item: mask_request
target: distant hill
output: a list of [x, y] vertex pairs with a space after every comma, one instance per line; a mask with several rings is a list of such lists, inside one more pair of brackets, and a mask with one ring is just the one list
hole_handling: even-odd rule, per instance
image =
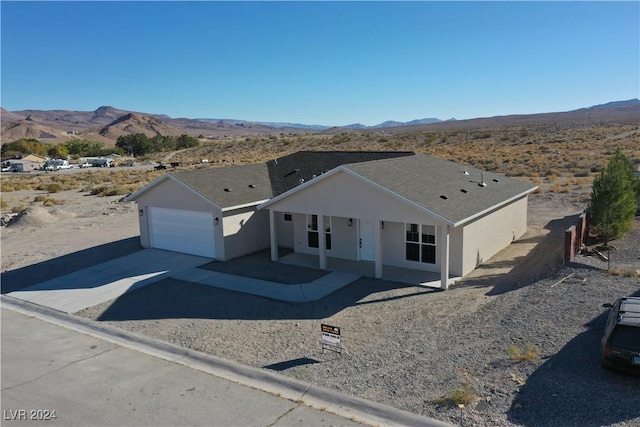
[[68, 140], [72, 137], [64, 131], [51, 127], [40, 124], [27, 117], [27, 118], [10, 123], [2, 126], [2, 142], [8, 141], [12, 141], [20, 139], [38, 139], [55, 141], [53, 140]]
[[71, 138], [91, 139], [113, 145], [118, 136], [139, 132], [148, 135], [178, 135], [184, 133], [198, 137], [215, 138], [249, 135], [262, 135], [277, 132], [298, 133], [303, 132], [334, 133], [347, 131], [384, 129], [394, 132], [414, 130], [446, 128], [475, 128], [501, 126], [546, 125], [560, 126], [571, 125], [578, 126], [607, 123], [640, 123], [640, 99], [621, 100], [565, 112], [560, 112], [489, 117], [464, 120], [428, 118], [413, 120], [408, 122], [386, 121], [374, 126], [366, 126], [359, 123], [342, 126], [311, 125], [283, 122], [256, 122], [233, 119], [208, 119], [172, 118], [166, 115], [127, 111], [108, 106], [102, 106], [93, 111], [45, 110], [0, 111], [2, 143], [22, 138], [34, 138], [47, 139], [53, 142], [64, 142]]
[[157, 118], [153, 116], [147, 116], [134, 113], [128, 113], [116, 119], [107, 125], [101, 128], [98, 132], [103, 137], [114, 140], [123, 135], [142, 133], [150, 137], [158, 135], [169, 136], [174, 136], [181, 135], [182, 131], [167, 125]]

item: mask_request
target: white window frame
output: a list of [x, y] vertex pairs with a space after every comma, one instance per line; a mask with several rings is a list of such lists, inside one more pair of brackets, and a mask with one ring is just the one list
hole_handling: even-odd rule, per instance
[[[307, 234], [307, 246], [310, 248], [319, 248], [319, 239], [318, 218], [318, 214], [306, 214]], [[325, 224], [325, 248], [330, 251], [332, 246], [332, 225], [331, 216], [327, 216], [329, 217], [325, 217], [324, 226]], [[317, 235], [318, 246], [312, 246], [310, 243], [310, 234], [313, 233]], [[314, 224], [314, 216], [315, 218], [315, 227]]]
[[[412, 262], [419, 262], [427, 264], [436, 264], [437, 260], [437, 227], [433, 225], [410, 223], [405, 223], [404, 231], [405, 251], [405, 261]], [[419, 248], [417, 253], [418, 259], [409, 259], [408, 252], [408, 245], [415, 245]], [[425, 260], [425, 249], [433, 247], [433, 262]], [[411, 231], [410, 227], [417, 227], [417, 240], [408, 240], [408, 233], [416, 233], [416, 231]], [[427, 236], [433, 236], [433, 241], [428, 241], [432, 239], [424, 238]]]

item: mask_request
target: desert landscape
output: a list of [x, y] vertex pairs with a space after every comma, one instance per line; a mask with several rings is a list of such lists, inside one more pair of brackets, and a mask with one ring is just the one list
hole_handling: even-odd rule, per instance
[[[640, 426], [640, 385], [635, 378], [606, 373], [599, 365], [598, 347], [606, 312], [600, 305], [625, 295], [640, 295], [640, 222], [637, 218], [633, 230], [614, 244], [610, 274], [607, 263], [594, 256], [578, 256], [575, 262], [563, 264], [563, 233], [588, 204], [591, 181], [616, 147], [621, 147], [631, 159], [640, 160], [639, 126], [625, 123], [592, 127], [568, 126], [549, 129], [541, 125], [470, 129], [407, 130], [382, 136], [358, 132], [341, 132], [333, 135], [251, 136], [204, 144], [200, 147], [138, 158], [134, 167], [75, 169], [51, 173], [3, 174], [2, 179], [2, 286], [5, 293], [139, 250], [137, 210], [135, 204], [122, 202], [123, 197], [166, 172], [153, 167], [159, 163], [178, 160], [183, 168], [226, 167], [260, 161], [284, 153], [305, 149], [414, 150], [493, 170], [538, 184], [539, 190], [529, 198], [528, 233], [446, 292], [365, 278], [317, 302], [294, 305], [195, 284], [168, 279], [75, 314], [133, 332], [294, 377], [396, 407], [462, 425], [583, 425]], [[322, 352], [317, 332], [320, 322], [343, 327], [344, 353]], [[252, 263], [252, 256], [227, 262]], [[606, 400], [592, 390], [607, 389]]]

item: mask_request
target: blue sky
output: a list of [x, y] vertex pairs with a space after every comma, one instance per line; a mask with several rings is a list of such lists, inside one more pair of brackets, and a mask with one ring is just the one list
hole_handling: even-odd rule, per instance
[[359, 122], [370, 126], [386, 120], [406, 121], [426, 117], [467, 118], [568, 110], [613, 101], [640, 97], [640, 2], [166, 2], [1, 2], [1, 105], [8, 110], [37, 109], [93, 110], [104, 104], [127, 110], [194, 118], [230, 118], [260, 121], [283, 121], [309, 124], [344, 125]]

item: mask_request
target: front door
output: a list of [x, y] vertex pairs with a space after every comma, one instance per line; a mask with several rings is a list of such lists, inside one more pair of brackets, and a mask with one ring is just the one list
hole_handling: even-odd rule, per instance
[[374, 238], [374, 227], [372, 222], [367, 220], [359, 220], [359, 256], [360, 260], [375, 261]]

